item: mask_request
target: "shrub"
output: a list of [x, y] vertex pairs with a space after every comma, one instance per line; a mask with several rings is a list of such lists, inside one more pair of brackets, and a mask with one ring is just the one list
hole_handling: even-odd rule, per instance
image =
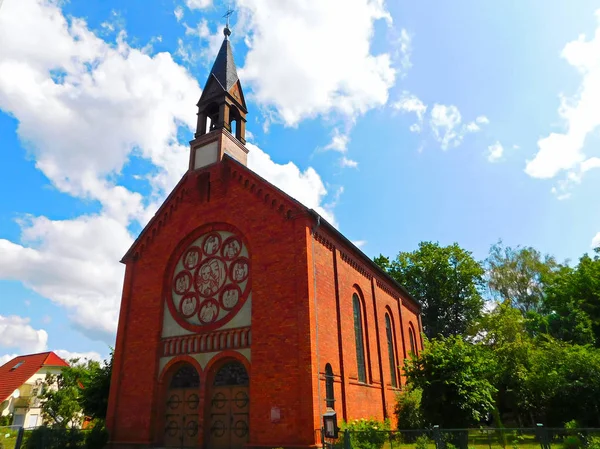
[[582, 443], [579, 437], [571, 435], [567, 436], [563, 439], [562, 448], [565, 449], [580, 449], [582, 445]]
[[587, 446], [587, 449], [600, 449], [600, 437], [593, 437], [589, 438]]
[[418, 387], [413, 389], [408, 389], [396, 395], [396, 402], [394, 411], [398, 424], [398, 430], [406, 429], [410, 430], [417, 429], [421, 429], [425, 427], [425, 425], [421, 409], [422, 390]]
[[85, 441], [85, 449], [103, 449], [108, 442], [109, 437], [108, 430], [106, 429], [104, 421], [100, 420], [94, 422], [91, 430], [86, 434]]
[[51, 428], [42, 426], [27, 432], [23, 446], [26, 449], [84, 449], [84, 434], [78, 429]]
[[433, 443], [433, 441], [429, 439], [427, 435], [420, 435], [416, 440], [415, 448], [418, 449], [428, 449], [428, 446]]
[[388, 419], [383, 422], [372, 419], [356, 419], [347, 423], [341, 422], [340, 431], [348, 430], [350, 434], [351, 444], [353, 449], [382, 449], [385, 443], [390, 437], [390, 423]]

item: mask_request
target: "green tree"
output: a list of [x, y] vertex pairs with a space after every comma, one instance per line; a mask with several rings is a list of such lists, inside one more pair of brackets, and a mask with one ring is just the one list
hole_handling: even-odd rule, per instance
[[518, 309], [524, 314], [540, 311], [543, 306], [545, 288], [552, 275], [560, 266], [553, 257], [547, 255], [543, 256], [540, 252], [531, 247], [505, 247], [501, 241], [491, 247], [489, 255], [485, 262], [488, 286], [494, 298], [501, 302], [508, 301], [514, 307]]
[[86, 416], [95, 419], [105, 419], [107, 411], [114, 353], [112, 349], [108, 360], [104, 360], [103, 364], [93, 363], [89, 365], [84, 378], [80, 379], [82, 388], [80, 392], [80, 404]]
[[544, 422], [550, 426], [562, 426], [567, 422], [574, 419], [582, 426], [593, 427], [600, 425], [600, 350], [589, 346], [574, 345], [552, 339], [545, 342], [541, 342], [532, 357], [532, 365], [526, 380], [526, 386], [529, 391], [528, 395], [537, 399], [533, 413], [537, 419]]
[[[497, 389], [496, 404], [499, 413], [498, 417], [517, 420], [518, 427], [524, 427], [526, 422], [530, 421], [530, 411], [536, 407], [536, 398], [532, 397], [526, 385], [527, 377], [531, 368], [531, 360], [535, 345], [533, 338], [526, 332], [526, 321], [520, 310], [513, 308], [509, 302], [496, 303], [495, 308], [484, 315], [475, 328], [478, 332], [477, 341], [492, 352], [497, 362], [492, 378], [492, 382]], [[536, 424], [532, 422], [528, 424]]]
[[483, 305], [483, 301], [480, 291], [483, 284], [484, 269], [471, 255], [471, 253], [459, 247], [457, 243], [442, 248], [438, 243], [421, 242], [415, 252], [401, 252], [393, 262], [381, 255], [374, 260], [412, 294], [422, 304], [422, 321], [425, 334], [430, 338], [441, 336], [461, 335], [465, 333], [473, 321], [480, 316]]
[[580, 258], [578, 265], [574, 268], [564, 267], [553, 277], [546, 290], [547, 294], [545, 305], [545, 310], [548, 317], [548, 332], [552, 335], [563, 340], [581, 344], [590, 343], [600, 346], [600, 248], [596, 248], [594, 258], [586, 255]]
[[406, 364], [405, 369], [408, 381], [413, 388], [422, 389], [421, 408], [424, 419], [428, 422], [447, 428], [462, 428], [477, 425], [494, 409], [494, 396], [497, 390], [490, 381], [495, 368], [494, 354], [481, 345], [471, 343], [458, 336], [429, 340], [418, 358], [413, 358]]
[[79, 391], [80, 393], [79, 379], [86, 375], [87, 368], [84, 364], [80, 364], [78, 359], [71, 359], [69, 367], [65, 367], [59, 375], [47, 374], [46, 376], [43, 395], [41, 395], [42, 403], [42, 414], [45, 420], [52, 427], [57, 427], [64, 428], [76, 426], [81, 423], [83, 418], [81, 406], [79, 400]]

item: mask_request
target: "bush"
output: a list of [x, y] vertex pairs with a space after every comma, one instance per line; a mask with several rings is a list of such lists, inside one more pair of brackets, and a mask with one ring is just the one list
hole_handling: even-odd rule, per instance
[[571, 435], [567, 436], [563, 439], [562, 448], [565, 449], [579, 449], [582, 447], [582, 443], [579, 437]]
[[84, 449], [84, 433], [78, 429], [67, 429], [59, 428], [39, 427], [25, 434], [23, 445], [24, 449]]
[[397, 430], [408, 429], [406, 430], [420, 429], [424, 428], [425, 425], [421, 409], [421, 404], [422, 390], [418, 388], [408, 389], [396, 395], [396, 402], [394, 412], [398, 423]]
[[429, 439], [427, 435], [421, 435], [416, 439], [416, 443], [415, 445], [416, 449], [428, 449], [428, 446], [433, 443], [433, 441]]
[[98, 420], [100, 421], [94, 422], [92, 429], [86, 434], [85, 443], [85, 449], [103, 449], [108, 442], [109, 437], [108, 430], [106, 429], [104, 421]]
[[600, 437], [593, 437], [589, 438], [587, 446], [587, 449], [600, 449]]
[[388, 419], [383, 422], [372, 419], [356, 419], [348, 423], [341, 422], [340, 431], [348, 430], [350, 434], [351, 445], [353, 449], [382, 449], [385, 443], [390, 437], [390, 423]]

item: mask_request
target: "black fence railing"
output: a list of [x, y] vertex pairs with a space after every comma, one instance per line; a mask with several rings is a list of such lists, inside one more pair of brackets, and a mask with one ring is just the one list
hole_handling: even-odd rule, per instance
[[540, 426], [533, 428], [489, 428], [467, 429], [442, 429], [437, 426], [429, 429], [382, 431], [377, 430], [357, 431], [340, 431], [337, 439], [324, 438], [321, 431], [317, 430], [318, 438], [326, 449], [600, 449], [600, 428], [579, 428], [575, 429], [551, 428]]

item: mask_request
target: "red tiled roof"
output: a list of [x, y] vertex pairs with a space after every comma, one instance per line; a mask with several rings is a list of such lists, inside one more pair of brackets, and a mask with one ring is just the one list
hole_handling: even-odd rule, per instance
[[6, 400], [14, 391], [22, 385], [40, 369], [44, 366], [70, 366], [67, 362], [58, 356], [53, 352], [46, 352], [42, 353], [20, 356], [16, 357], [0, 367], [0, 402]]

